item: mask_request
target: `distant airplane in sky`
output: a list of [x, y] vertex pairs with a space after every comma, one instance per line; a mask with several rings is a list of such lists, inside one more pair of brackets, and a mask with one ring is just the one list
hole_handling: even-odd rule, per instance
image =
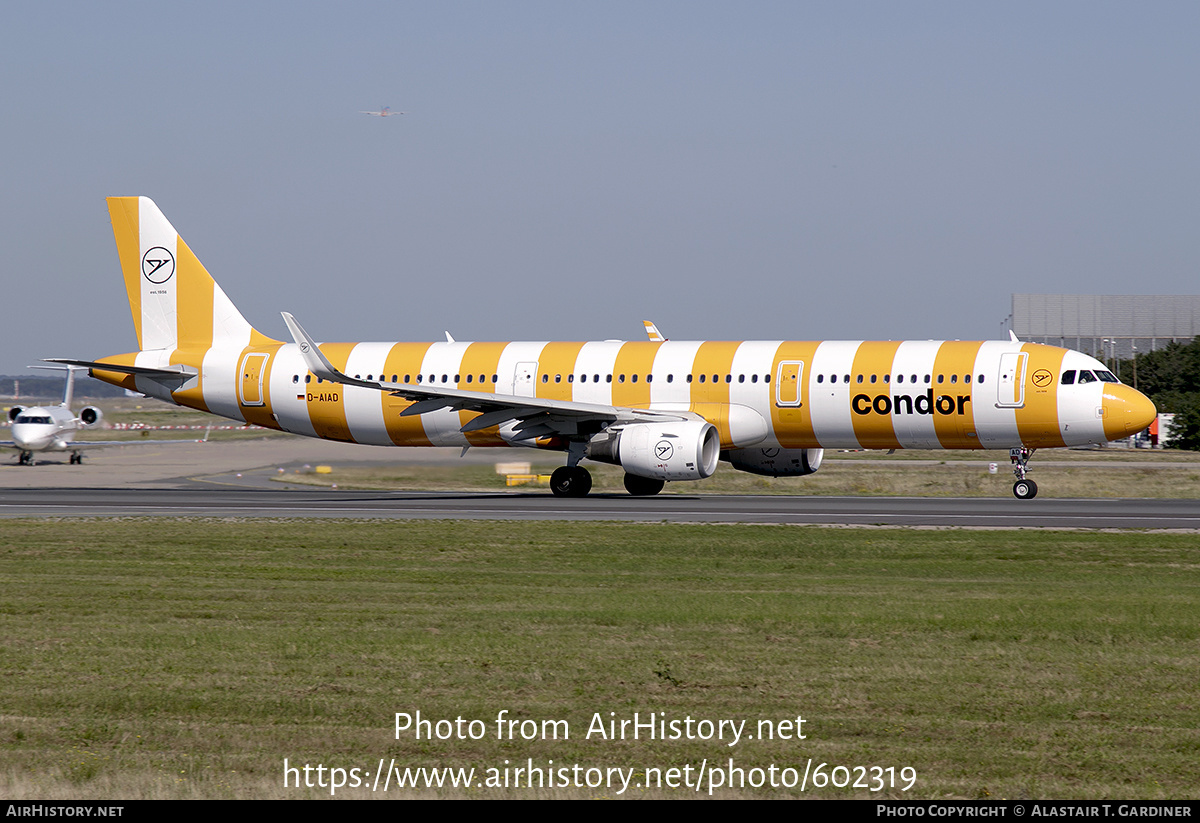
[[400, 111], [392, 112], [389, 107], [384, 107], [378, 111], [360, 111], [359, 113], [375, 116], [384, 117], [395, 115], [405, 114], [408, 112]]

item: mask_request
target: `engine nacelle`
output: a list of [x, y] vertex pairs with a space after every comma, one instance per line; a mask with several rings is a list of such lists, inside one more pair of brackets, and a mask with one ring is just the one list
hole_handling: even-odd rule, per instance
[[8, 412], [8, 419], [10, 423], [15, 421], [20, 414], [25, 410], [25, 407], [19, 406], [12, 406]]
[[90, 428], [98, 425], [102, 419], [102, 413], [100, 409], [92, 406], [88, 406], [83, 408], [80, 412], [79, 418], [84, 427]]
[[720, 453], [720, 440], [718, 431], [713, 425], [704, 421], [677, 421], [679, 422], [630, 424], [619, 429], [602, 432], [589, 443], [586, 456], [596, 461], [620, 465], [628, 474], [667, 481], [697, 480], [711, 476], [716, 470]]
[[823, 458], [823, 449], [748, 448], [727, 450], [721, 454], [722, 459], [728, 460], [735, 469], [760, 475], [775, 477], [802, 476], [813, 474], [819, 469]]

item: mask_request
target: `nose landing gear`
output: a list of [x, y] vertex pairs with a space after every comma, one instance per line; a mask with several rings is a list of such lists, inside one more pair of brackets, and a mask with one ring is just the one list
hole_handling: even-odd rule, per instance
[[1010, 458], [1013, 464], [1013, 471], [1017, 479], [1013, 487], [1013, 494], [1019, 499], [1025, 500], [1035, 498], [1038, 489], [1035, 482], [1026, 478], [1028, 470], [1027, 464], [1036, 450], [1023, 447], [1010, 450]]

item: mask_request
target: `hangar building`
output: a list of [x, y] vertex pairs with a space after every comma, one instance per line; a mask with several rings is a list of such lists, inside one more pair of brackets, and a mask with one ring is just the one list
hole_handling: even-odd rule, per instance
[[1102, 359], [1130, 359], [1134, 351], [1141, 354], [1160, 348], [1173, 341], [1187, 343], [1200, 334], [1200, 295], [1082, 295], [1012, 294], [1012, 331], [1023, 341], [1043, 343], [1071, 348]]

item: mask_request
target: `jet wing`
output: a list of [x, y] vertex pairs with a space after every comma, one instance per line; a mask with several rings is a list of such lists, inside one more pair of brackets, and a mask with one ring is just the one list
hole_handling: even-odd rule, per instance
[[335, 369], [313, 340], [290, 313], [282, 312], [283, 317], [311, 372], [318, 377], [329, 382], [378, 390], [414, 401], [400, 416], [418, 415], [442, 409], [478, 411], [482, 414], [460, 428], [466, 433], [515, 421], [516, 441], [556, 435], [571, 437], [589, 429], [594, 433], [614, 424], [673, 421], [697, 419], [691, 412], [662, 412], [579, 402], [443, 388], [428, 384], [403, 384], [380, 381], [369, 381], [351, 377]]

